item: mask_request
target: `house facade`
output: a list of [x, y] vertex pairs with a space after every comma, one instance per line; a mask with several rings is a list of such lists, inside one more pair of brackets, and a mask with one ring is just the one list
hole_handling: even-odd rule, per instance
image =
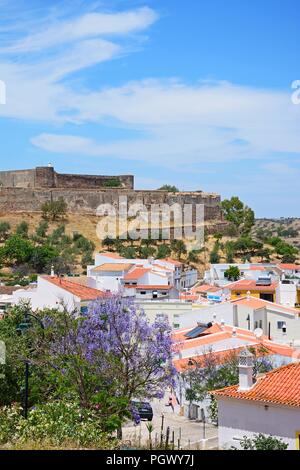
[[251, 438], [260, 433], [283, 440], [288, 446], [288, 450], [300, 450], [300, 363], [292, 363], [269, 372], [253, 380], [253, 363], [250, 352], [240, 356], [239, 369], [239, 385], [229, 387], [213, 392], [218, 404], [218, 424], [219, 444], [220, 448], [227, 449], [233, 447], [240, 448], [240, 441], [245, 437]]

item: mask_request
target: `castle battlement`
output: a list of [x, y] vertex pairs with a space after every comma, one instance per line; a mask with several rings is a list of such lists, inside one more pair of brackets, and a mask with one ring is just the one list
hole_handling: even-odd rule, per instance
[[61, 174], [56, 172], [52, 166], [47, 167], [37, 167], [34, 169], [24, 170], [2, 171], [0, 173], [0, 187], [5, 188], [10, 188], [53, 189], [101, 189], [117, 187], [124, 189], [134, 189], [134, 177], [131, 175], [123, 175], [111, 176], [68, 174]]
[[67, 204], [69, 213], [95, 214], [99, 204], [110, 204], [117, 208], [120, 196], [126, 196], [129, 204], [142, 204], [150, 209], [153, 204], [159, 205], [166, 204], [170, 206], [176, 203], [182, 206], [189, 204], [195, 205], [200, 204], [204, 205], [205, 220], [215, 222], [222, 220], [220, 203], [221, 199], [219, 195], [214, 193], [207, 193], [200, 191], [171, 193], [159, 190], [134, 190], [134, 177], [130, 175], [108, 176], [62, 174], [56, 172], [52, 166], [26, 170], [6, 171], [0, 172], [0, 213], [15, 212], [40, 212], [43, 204], [48, 201], [53, 201], [63, 198]]

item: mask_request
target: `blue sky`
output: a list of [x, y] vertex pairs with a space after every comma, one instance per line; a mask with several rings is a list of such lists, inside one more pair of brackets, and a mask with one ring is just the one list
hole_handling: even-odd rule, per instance
[[6, 105], [0, 104], [1, 169], [26, 168], [52, 163], [57, 171], [102, 174], [135, 173], [137, 188], [157, 188], [165, 183], [176, 184], [180, 189], [219, 192], [223, 198], [237, 195], [255, 210], [257, 217], [299, 216], [300, 136], [300, 105], [292, 104], [292, 82], [300, 78], [299, 32], [300, 12], [299, 0], [128, 0], [92, 1], [0, 0], [0, 80], [6, 81]]

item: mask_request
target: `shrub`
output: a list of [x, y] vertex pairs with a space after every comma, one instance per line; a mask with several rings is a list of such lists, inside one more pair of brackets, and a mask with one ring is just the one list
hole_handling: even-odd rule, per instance
[[99, 448], [111, 448], [117, 445], [113, 440], [109, 441], [108, 435], [103, 433], [101, 429], [101, 423], [95, 411], [81, 408], [77, 403], [61, 402], [50, 402], [36, 407], [30, 410], [27, 421], [21, 414], [22, 408], [16, 405], [2, 408], [0, 412], [0, 441], [1, 445], [10, 443], [14, 445], [26, 444], [26, 442], [33, 442], [42, 444], [44, 442], [51, 446], [61, 446], [65, 443], [71, 443], [77, 446]]
[[0, 222], [0, 241], [4, 241], [8, 238], [10, 229], [11, 229], [10, 224], [8, 222], [2, 221], [4, 222]]
[[176, 186], [167, 184], [164, 185], [157, 189], [161, 191], [165, 191], [172, 192], [174, 193], [179, 192], [179, 190]]
[[116, 178], [111, 178], [105, 181], [104, 180], [103, 186], [109, 188], [119, 187], [121, 186], [121, 182], [119, 178], [115, 177]]
[[41, 208], [43, 214], [43, 218], [47, 220], [49, 219], [53, 221], [57, 220], [64, 217], [66, 215], [67, 209], [67, 203], [65, 202], [63, 198], [60, 198], [56, 201], [49, 201], [43, 204]]

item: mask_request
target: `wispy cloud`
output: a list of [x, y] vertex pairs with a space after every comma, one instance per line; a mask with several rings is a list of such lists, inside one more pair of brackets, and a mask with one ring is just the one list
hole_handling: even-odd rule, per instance
[[[30, 23], [15, 25], [19, 33], [10, 35], [0, 48], [0, 75], [7, 85], [7, 105], [0, 108], [0, 116], [60, 124], [60, 132], [53, 133], [48, 130], [32, 138], [32, 144], [49, 152], [98, 157], [114, 157], [140, 161], [183, 171], [187, 166], [202, 162], [219, 162], [248, 159], [267, 159], [273, 154], [300, 154], [300, 107], [292, 104], [289, 93], [273, 90], [252, 88], [221, 81], [210, 82], [204, 81], [189, 85], [179, 79], [148, 79], [127, 83], [122, 86], [103, 88], [97, 81], [97, 73], [93, 77], [93, 84], [91, 88], [84, 84], [84, 89], [74, 89], [70, 74], [121, 56], [135, 46], [136, 35], [146, 30], [158, 19], [157, 13], [148, 7], [119, 12], [103, 13], [98, 7], [77, 15], [68, 9], [47, 11], [38, 21], [30, 14]], [[136, 133], [136, 137], [122, 140], [114, 139], [105, 143], [84, 136], [84, 124], [90, 123], [128, 129]], [[62, 126], [67, 123], [78, 124], [73, 133]]]
[[78, 72], [106, 61], [115, 59], [133, 50], [136, 43], [136, 34], [146, 29], [157, 20], [158, 16], [155, 11], [147, 7], [122, 12], [104, 13], [95, 11], [85, 12], [80, 15], [74, 16], [74, 6], [71, 14], [67, 3], [61, 2], [60, 9], [53, 8], [45, 9], [42, 17], [40, 10], [23, 11], [24, 22], [17, 20], [13, 22], [8, 20], [15, 17], [16, 13], [13, 9], [6, 10], [7, 19], [5, 28], [11, 28], [11, 34], [7, 34], [7, 29], [1, 30], [3, 23], [0, 19], [0, 35], [2, 47], [0, 47], [0, 77], [7, 83], [7, 105], [0, 108], [0, 116], [10, 117], [20, 119], [41, 120], [51, 122], [76, 122], [82, 120], [80, 110], [75, 109], [75, 104], [81, 98], [73, 90], [68, 78], [71, 73]]
[[106, 89], [99, 92], [91, 92], [75, 95], [72, 103], [77, 119], [81, 122], [93, 122], [126, 127], [143, 132], [144, 136], [135, 139], [118, 141], [102, 144], [91, 139], [79, 138], [78, 136], [45, 134], [38, 136], [32, 140], [33, 144], [52, 152], [80, 153], [95, 156], [113, 156], [150, 162], [168, 166], [172, 165], [185, 166], [187, 162], [221, 161], [264, 158], [272, 153], [300, 153], [300, 136], [298, 131], [300, 119], [300, 107], [293, 106], [287, 93], [242, 87], [225, 82], [201, 83], [194, 86], [188, 86], [178, 80], [160, 81], [155, 79], [127, 84], [123, 87]]
[[12, 54], [19, 53], [31, 53], [55, 47], [59, 45], [71, 43], [80, 40], [107, 35], [124, 35], [145, 29], [147, 28], [157, 20], [157, 14], [150, 8], [145, 7], [132, 11], [117, 13], [99, 13], [95, 12], [89, 13], [63, 21], [55, 21], [55, 23], [46, 29], [28, 35], [10, 45], [0, 48], [0, 53]]

